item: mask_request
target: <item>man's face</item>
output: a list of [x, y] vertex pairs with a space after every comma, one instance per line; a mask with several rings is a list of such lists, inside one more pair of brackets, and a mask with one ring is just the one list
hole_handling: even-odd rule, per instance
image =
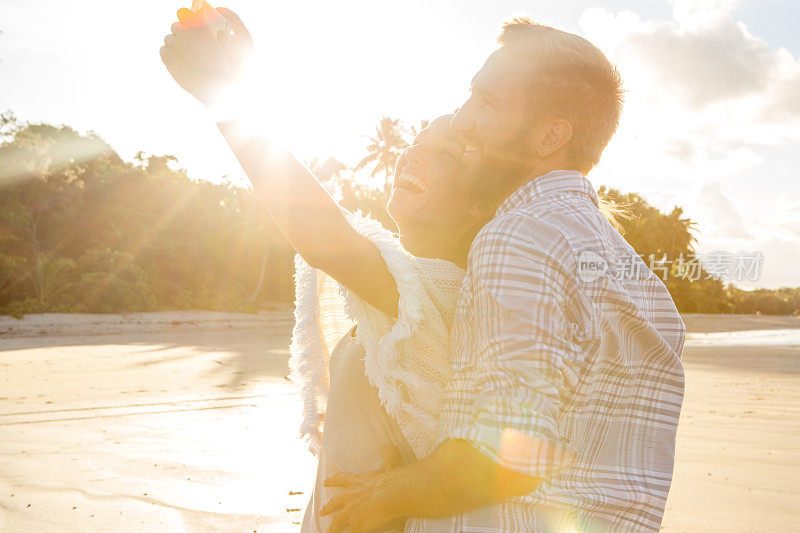
[[504, 46], [492, 54], [481, 69], [472, 80], [471, 95], [451, 121], [451, 126], [467, 146], [464, 154], [459, 186], [474, 195], [484, 196], [502, 188], [504, 184], [515, 183], [527, 173], [535, 156], [529, 142], [531, 106], [529, 89], [533, 74], [529, 61], [520, 61], [519, 52]]

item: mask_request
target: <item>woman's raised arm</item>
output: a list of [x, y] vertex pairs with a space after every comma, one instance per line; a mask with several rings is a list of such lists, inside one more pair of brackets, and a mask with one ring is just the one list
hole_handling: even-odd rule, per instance
[[[392, 316], [397, 316], [399, 298], [395, 281], [376, 246], [352, 227], [331, 197], [309, 171], [287, 151], [270, 145], [267, 141], [243, 133], [236, 119], [218, 123], [220, 130], [238, 159], [263, 204], [296, 250], [310, 265], [323, 271], [376, 308]], [[161, 50], [162, 60], [177, 83], [207, 106], [213, 102], [214, 96], [236, 79], [236, 69], [252, 46], [251, 36], [237, 15], [229, 10], [218, 10], [230, 23], [234, 34], [213, 35], [199, 13], [182, 8], [178, 13], [179, 22], [174, 25]]]
[[267, 141], [239, 134], [236, 121], [218, 122], [220, 129], [251, 182], [257, 195], [297, 252], [313, 267], [323, 271], [376, 308], [392, 316], [397, 316], [398, 298], [396, 283], [376, 246], [353, 228], [345, 218], [339, 207], [313, 175], [286, 150], [272, 148]]

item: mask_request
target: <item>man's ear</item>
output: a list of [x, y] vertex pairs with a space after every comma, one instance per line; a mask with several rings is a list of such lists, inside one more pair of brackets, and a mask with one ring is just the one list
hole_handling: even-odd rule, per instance
[[562, 119], [554, 119], [543, 124], [544, 127], [540, 134], [537, 145], [537, 153], [540, 158], [544, 158], [549, 156], [563, 148], [571, 139], [573, 135], [573, 128], [569, 121]]

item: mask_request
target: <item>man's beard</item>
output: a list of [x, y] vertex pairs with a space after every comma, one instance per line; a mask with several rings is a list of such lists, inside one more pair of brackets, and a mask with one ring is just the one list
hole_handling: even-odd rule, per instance
[[500, 147], [481, 150], [480, 161], [472, 169], [463, 169], [459, 181], [459, 187], [476, 200], [494, 202], [502, 201], [527, 178], [534, 177], [529, 175], [536, 159], [531, 153], [523, 153], [529, 131], [527, 128], [518, 134], [516, 138]]

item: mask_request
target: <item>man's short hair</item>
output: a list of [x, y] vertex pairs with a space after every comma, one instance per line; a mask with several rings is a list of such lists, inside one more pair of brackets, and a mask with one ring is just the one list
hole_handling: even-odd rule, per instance
[[621, 79], [617, 70], [597, 47], [582, 37], [550, 27], [537, 24], [526, 18], [516, 18], [504, 25], [497, 42], [502, 46], [518, 48], [521, 52], [521, 60], [534, 62], [535, 76], [531, 86], [533, 103], [532, 118], [559, 118], [569, 121], [573, 128], [573, 136], [569, 148], [569, 156], [572, 163], [579, 169], [589, 170], [597, 164], [604, 149], [617, 129], [622, 108], [623, 94]]

